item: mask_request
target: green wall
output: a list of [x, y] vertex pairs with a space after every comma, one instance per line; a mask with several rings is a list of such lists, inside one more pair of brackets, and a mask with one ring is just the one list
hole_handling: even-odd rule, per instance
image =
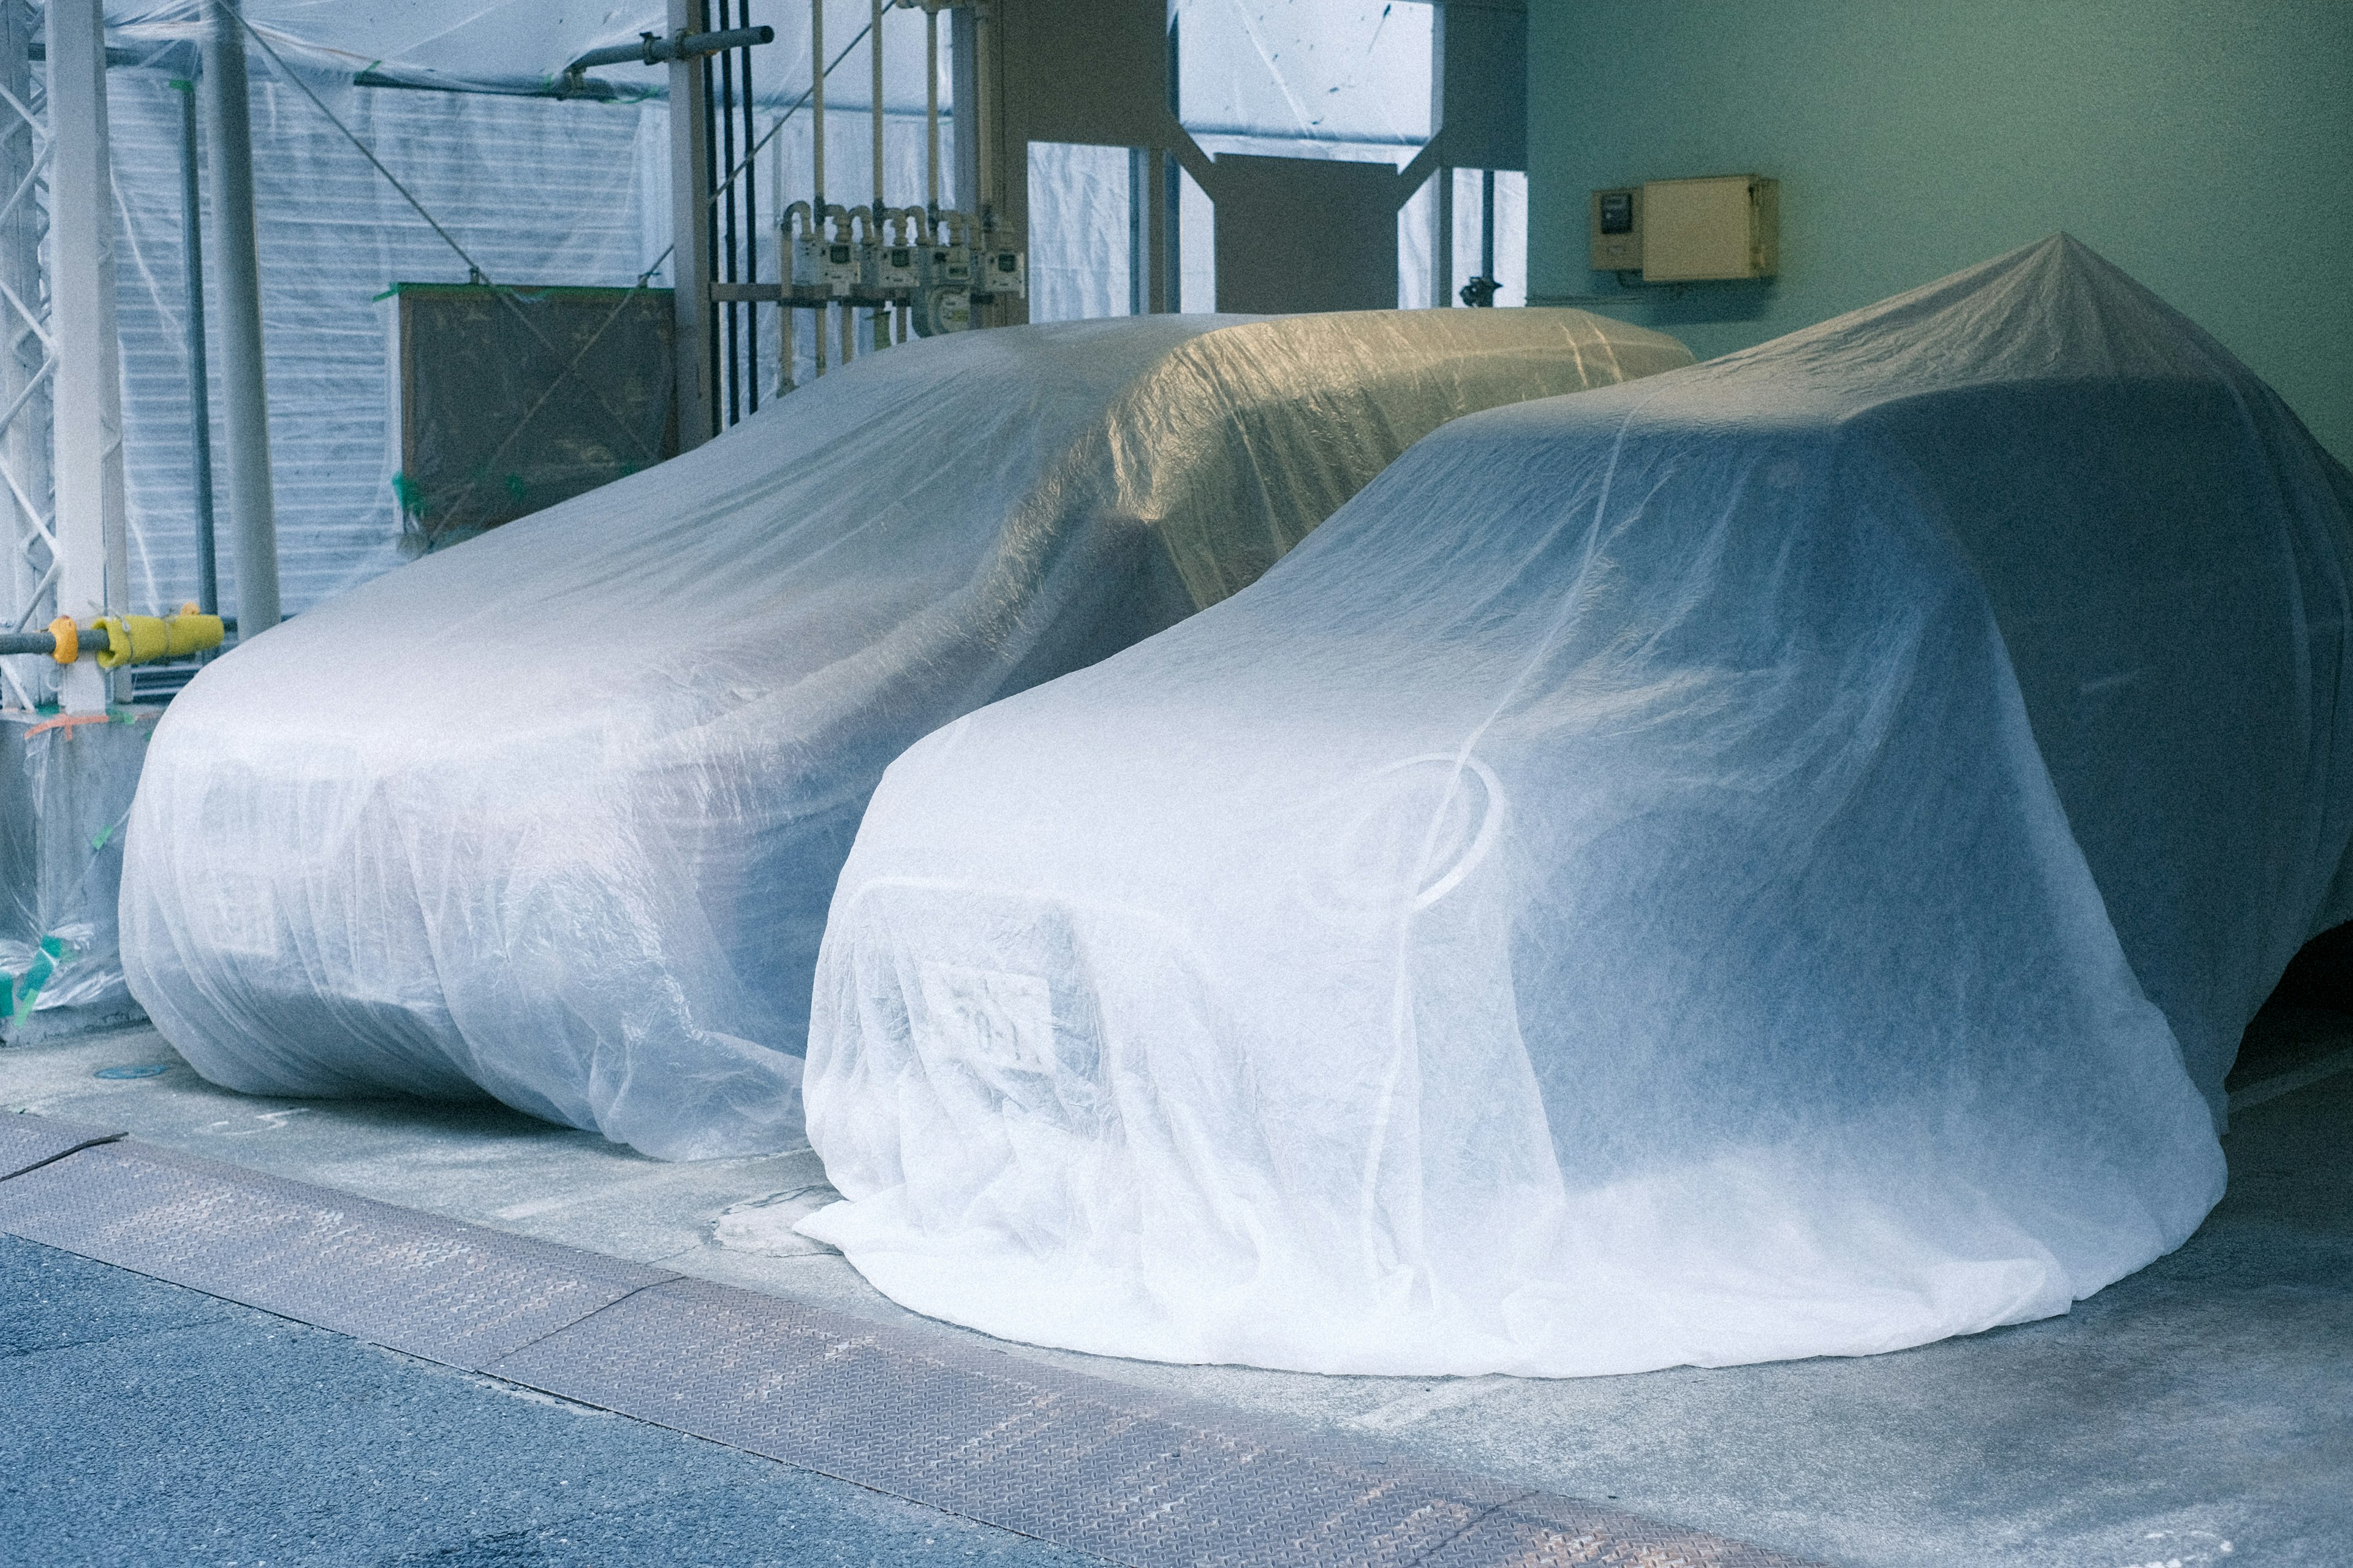
[[2215, 334], [2274, 386], [2337, 457], [2353, 462], [2353, 0], [1530, 0], [1529, 278], [1531, 298], [1583, 303], [1615, 282], [1588, 269], [1588, 191], [1657, 178], [1753, 172], [1780, 180], [1780, 277], [1761, 285], [1701, 285], [1612, 307], [1628, 317], [1679, 334], [1703, 357], [1748, 345], [1878, 300], [2063, 228], [2088, 243]]

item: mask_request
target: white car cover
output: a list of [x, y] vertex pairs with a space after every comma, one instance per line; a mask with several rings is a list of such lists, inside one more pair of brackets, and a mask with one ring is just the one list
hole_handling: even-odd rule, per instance
[[1887, 1350], [2053, 1313], [2180, 1244], [2222, 1192], [2217, 1108], [2241, 1030], [2306, 937], [2352, 912], [2331, 885], [2353, 827], [2348, 479], [2267, 388], [2210, 338], [2082, 246], [2061, 237], [1815, 329], [1641, 384], [1479, 415], [1429, 437], [1254, 586], [1165, 635], [932, 734], [885, 774], [839, 884], [820, 964], [806, 1089], [811, 1138], [845, 1199], [802, 1222], [902, 1304], [1003, 1336], [1122, 1356], [1350, 1373], [1581, 1374]]
[[125, 970], [136, 999], [199, 1073], [235, 1089], [278, 1095], [480, 1094], [673, 1158], [755, 1153], [796, 1141], [811, 974], [835, 877], [883, 766], [921, 734], [981, 704], [1095, 660], [1244, 585], [1420, 436], [1459, 414], [1690, 363], [1674, 340], [1575, 311], [1451, 311], [1266, 319], [1159, 317], [998, 330], [931, 340], [862, 358], [692, 453], [416, 563], [262, 636], [206, 669], [173, 704], [153, 742], [129, 826], [122, 907]]

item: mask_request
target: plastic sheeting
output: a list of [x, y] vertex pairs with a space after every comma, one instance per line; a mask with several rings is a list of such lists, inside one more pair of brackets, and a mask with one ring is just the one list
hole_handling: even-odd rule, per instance
[[1251, 589], [1112, 660], [976, 713], [924, 740], [886, 773], [839, 882], [820, 966], [806, 1091], [811, 1138], [846, 1201], [801, 1222], [904, 1305], [1005, 1336], [1107, 1354], [1351, 1373], [1578, 1374], [1887, 1350], [2054, 1313], [2181, 1243], [2221, 1193], [2221, 1089], [2242, 1029], [2304, 939], [2353, 911], [2331, 885], [2353, 828], [2353, 660], [2346, 633], [2353, 484], [2263, 384], [2211, 339], [2107, 264], [2063, 237], [1794, 336], [1641, 384], [1475, 416], [1428, 437]]
[[153, 743], [131, 825], [122, 910], [130, 985], [168, 1040], [215, 1082], [271, 1094], [477, 1093], [676, 1158], [764, 1152], [796, 1138], [810, 979], [834, 878], [883, 766], [924, 731], [992, 700], [1098, 659], [1245, 584], [1423, 433], [1468, 411], [1690, 363], [1674, 340], [1570, 310], [1235, 318], [1164, 317], [960, 333], [865, 357], [690, 454], [424, 559], [259, 637], [206, 669], [174, 702]]
[[1089, 319], [1132, 314], [1134, 302], [1134, 189], [1130, 149], [1104, 146], [1030, 142], [1027, 153], [1029, 320], [1037, 322]]
[[[659, 4], [565, 11], [522, 0], [406, 0], [400, 5], [247, 0], [242, 13], [502, 284], [626, 287], [649, 268], [666, 284], [670, 223], [665, 104], [537, 101], [352, 87], [354, 76], [498, 92], [543, 92], [584, 51], [668, 29]], [[258, 47], [251, 52], [257, 198], [284, 605], [292, 614], [397, 565], [405, 530], [384, 448], [384, 338], [368, 301], [396, 281], [462, 280], [464, 266]], [[186, 379], [179, 175], [180, 77], [203, 30], [200, 0], [118, 0], [106, 7], [110, 43], [154, 68], [111, 70], [133, 606], [163, 614], [195, 594], [195, 519]], [[1185, 61], [1208, 121], [1229, 131], [1278, 138], [1427, 135], [1429, 18], [1412, 5], [1386, 17], [1359, 0], [1278, 7], [1188, 0]], [[1029, 237], [1042, 316], [1125, 311], [1124, 218]], [[860, 200], [871, 186], [865, 0], [828, 0], [827, 53], [849, 52], [828, 79], [829, 184]], [[885, 16], [886, 175], [894, 201], [917, 202], [923, 190], [924, 27], [921, 14], [893, 9]], [[808, 5], [757, 7], [777, 41], [754, 51], [762, 134], [808, 89]], [[1040, 145], [1038, 212], [1091, 213], [1090, 153]], [[769, 147], [782, 155], [793, 197], [809, 194], [808, 110], [801, 108]], [[1212, 305], [1207, 211], [1189, 215], [1187, 298], [1198, 309]], [[626, 97], [666, 92], [667, 68], [617, 65], [592, 73]], [[762, 309], [757, 330], [762, 397], [775, 380], [775, 312]], [[952, 31], [944, 22], [939, 89], [953, 142]], [[224, 547], [218, 563], [225, 611], [236, 613], [235, 565]], [[773, 234], [757, 236], [759, 279], [777, 276]], [[813, 343], [803, 316], [797, 374], [809, 375]], [[765, 156], [759, 171], [764, 221], [775, 213]]]
[[1433, 6], [1385, 0], [1173, 0], [1170, 9], [1180, 120], [1212, 157], [1228, 153], [1390, 161], [1402, 167], [1432, 134]]
[[15, 710], [0, 712], [0, 1039], [17, 1041], [130, 1019], [137, 1012], [123, 979], [119, 955], [117, 909], [123, 853], [122, 832], [156, 713], [153, 709], [118, 709], [108, 716], [63, 716]]
[[[464, 279], [464, 266], [301, 94], [253, 59], [257, 191], [282, 588], [291, 614], [399, 565], [406, 528], [396, 485], [397, 431], [386, 449], [386, 337], [375, 299], [396, 281]], [[330, 101], [497, 279], [532, 294], [549, 286], [628, 286], [645, 272], [668, 286], [667, 107], [353, 89]], [[198, 578], [181, 246], [178, 99], [162, 71], [117, 69], [108, 77], [117, 201], [132, 605], [164, 614], [194, 595]], [[895, 115], [886, 126], [886, 174], [893, 195], [913, 201], [923, 189], [923, 121]], [[845, 110], [827, 115], [835, 171], [861, 191], [870, 180], [866, 117]], [[797, 193], [807, 190], [811, 115], [803, 109], [771, 141]], [[758, 381], [764, 402], [776, 377], [775, 311], [760, 310]], [[217, 553], [224, 610], [236, 614], [235, 561], [224, 542]], [[813, 345], [805, 312], [797, 341], [798, 379], [812, 374]], [[776, 247], [765, 231], [756, 248], [759, 279], [776, 279]], [[215, 426], [226, 404], [218, 350], [211, 355]], [[764, 215], [772, 164], [762, 163]], [[227, 471], [216, 436], [216, 483]]]
[[[386, 334], [375, 299], [397, 281], [465, 280], [464, 266], [294, 85], [274, 79], [257, 55], [252, 83], [256, 193], [281, 584], [287, 611], [295, 614], [400, 564], [403, 521], [387, 450]], [[417, 91], [349, 89], [329, 100], [498, 280], [526, 285], [629, 285], [669, 244], [666, 111], [662, 106], [527, 100]], [[163, 614], [195, 595], [198, 582], [179, 166], [181, 100], [162, 71], [119, 68], [109, 73], [123, 377], [132, 607]], [[222, 353], [210, 354], [222, 608], [236, 614], [237, 584], [228, 514]]]
[[[242, 15], [282, 53], [309, 70], [350, 79], [361, 74], [415, 85], [507, 93], [543, 93], [554, 85], [568, 64], [594, 48], [637, 43], [641, 33], [669, 34], [668, 8], [658, 0], [576, 8], [550, 6], [542, 0], [243, 0]], [[761, 99], [790, 98], [807, 85], [810, 64], [808, 4], [797, 1], [760, 5], [754, 21], [775, 28], [775, 41], [754, 51]], [[200, 37], [203, 0], [111, 0], [105, 7], [109, 40], [145, 48]], [[892, 108], [920, 111], [923, 103], [923, 46], [921, 21], [902, 12], [886, 21], [886, 102]], [[666, 67], [628, 63], [596, 68], [591, 79], [627, 94], [660, 94], [667, 87]], [[871, 0], [825, 0], [828, 55], [855, 40], [871, 19]], [[864, 93], [868, 60], [862, 43], [839, 74], [855, 79], [847, 97]]]

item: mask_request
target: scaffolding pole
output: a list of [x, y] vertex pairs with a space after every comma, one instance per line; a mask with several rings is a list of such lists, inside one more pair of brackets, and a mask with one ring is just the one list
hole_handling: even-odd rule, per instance
[[[681, 51], [668, 63], [672, 216], [672, 254], [677, 414], [681, 452], [701, 446], [716, 433], [712, 392], [716, 320], [712, 305], [713, 216], [711, 200], [714, 186], [708, 100], [709, 57]], [[709, 32], [708, 0], [668, 0], [668, 22], [672, 38]]]
[[192, 489], [196, 525], [198, 605], [205, 614], [218, 614], [218, 589], [203, 258], [200, 154], [195, 83], [176, 81], [172, 85], [181, 95], [182, 258], [185, 308], [185, 333], [191, 405]]
[[247, 64], [242, 25], [236, 0], [208, 0], [199, 92], [203, 95], [211, 188], [217, 304], [239, 641], [267, 630], [281, 618], [268, 418]]
[[[79, 619], [128, 610], [128, 564], [121, 436], [121, 398], [100, 0], [50, 0], [46, 18], [51, 165], [52, 331], [58, 361], [54, 380], [54, 480], [58, 610]], [[118, 676], [84, 660], [65, 669], [59, 700], [69, 713], [105, 712]]]

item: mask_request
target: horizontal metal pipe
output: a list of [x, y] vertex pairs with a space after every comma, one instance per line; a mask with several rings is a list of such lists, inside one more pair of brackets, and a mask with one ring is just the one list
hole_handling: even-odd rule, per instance
[[[57, 650], [57, 637], [48, 630], [18, 632], [0, 632], [0, 657], [35, 655], [54, 658]], [[102, 631], [82, 626], [78, 637], [79, 651], [87, 655], [107, 647], [107, 635]], [[234, 633], [237, 628], [237, 617], [221, 617], [224, 632]]]
[[613, 46], [587, 52], [566, 67], [567, 75], [600, 66], [627, 63], [654, 64], [774, 42], [775, 31], [771, 26], [756, 26], [687, 35], [672, 40], [650, 33], [641, 35], [638, 44]]

